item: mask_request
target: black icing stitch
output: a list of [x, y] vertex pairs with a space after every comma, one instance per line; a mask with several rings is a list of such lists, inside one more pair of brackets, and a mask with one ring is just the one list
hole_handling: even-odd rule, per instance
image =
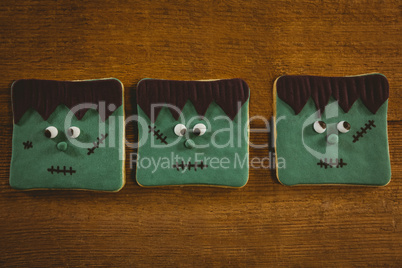
[[204, 165], [203, 161], [202, 161], [199, 163], [195, 162], [193, 165], [191, 162], [185, 163], [182, 160], [180, 165], [177, 161], [175, 165], [173, 165], [173, 168], [176, 168], [178, 172], [179, 171], [181, 167], [181, 170], [188, 168], [188, 170], [191, 170], [191, 168], [194, 168], [194, 171], [197, 171], [197, 168], [201, 168], [201, 170], [208, 167], [208, 165]]
[[165, 135], [159, 131], [161, 130], [154, 131], [156, 130], [156, 127], [151, 127], [150, 125], [148, 126], [149, 130], [148, 133], [152, 133], [151, 132], [158, 138], [155, 139], [158, 139], [163, 143], [167, 145], [168, 143], [166, 141], [167, 136], [163, 136]]
[[356, 134], [357, 135], [353, 135], [354, 141], [353, 139], [353, 143], [357, 142], [357, 141], [364, 136], [362, 135], [367, 133], [367, 130], [371, 130], [373, 128], [371, 127], [376, 127], [376, 125], [374, 125], [374, 120], [369, 120], [367, 124], [366, 122], [364, 129], [363, 127], [361, 127], [361, 131], [357, 131]]
[[66, 166], [63, 166], [63, 169], [60, 169], [58, 165], [56, 170], [52, 165], [51, 168], [49, 168], [46, 170], [52, 174], [55, 172], [56, 174], [63, 173], [65, 176], [67, 172], [68, 173], [71, 175], [73, 175], [73, 173], [76, 173], [76, 170], [73, 170], [71, 166], [69, 169], [66, 169]]
[[94, 144], [92, 145], [95, 145], [91, 148], [88, 148], [88, 152], [87, 155], [89, 155], [95, 152], [94, 151], [94, 150], [99, 147], [100, 144], [103, 144], [103, 142], [108, 136], [107, 132], [104, 136], [104, 134], [101, 134], [101, 138], [97, 137], [97, 141], [92, 143]]
[[338, 158], [335, 159], [335, 161], [334, 163], [332, 158], [330, 158], [328, 163], [327, 158], [325, 158], [324, 161], [321, 159], [319, 160], [321, 161], [316, 164], [319, 165], [321, 169], [322, 168], [324, 167], [326, 170], [329, 166], [329, 168], [337, 167], [335, 168], [342, 168], [348, 164], [342, 161], [344, 160], [341, 157], [338, 161]]
[[24, 149], [28, 149], [33, 148], [32, 142], [30, 141], [26, 141], [28, 142], [23, 142], [24, 148]]

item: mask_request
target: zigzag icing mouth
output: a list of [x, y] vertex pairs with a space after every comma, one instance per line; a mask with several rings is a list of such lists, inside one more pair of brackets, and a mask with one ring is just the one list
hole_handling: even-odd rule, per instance
[[66, 169], [66, 166], [63, 166], [63, 169], [60, 169], [60, 168], [58, 165], [56, 170], [52, 165], [50, 169], [49, 167], [47, 170], [49, 172], [53, 175], [55, 172], [56, 174], [63, 173], [65, 176], [68, 172], [68, 174], [73, 175], [73, 173], [76, 173], [76, 170], [73, 170], [72, 167], [69, 167], [69, 169]]
[[200, 163], [196, 162], [193, 164], [190, 162], [186, 163], [183, 161], [180, 162], [182, 163], [176, 162], [175, 166], [174, 164], [173, 167], [174, 168], [178, 170], [176, 171], [180, 171], [180, 167], [182, 171], [186, 169], [191, 170], [192, 167], [194, 171], [197, 171], [197, 168], [202, 170], [208, 167], [208, 165], [205, 165], [202, 160]]
[[335, 158], [336, 159], [329, 158], [329, 162], [326, 157], [324, 160], [324, 162], [321, 158], [320, 160], [321, 161], [316, 164], [319, 165], [321, 169], [322, 168], [324, 167], [325, 169], [330, 168], [336, 167], [337, 168], [342, 168], [348, 164], [345, 161], [344, 163], [342, 158], [339, 158], [341, 159]]

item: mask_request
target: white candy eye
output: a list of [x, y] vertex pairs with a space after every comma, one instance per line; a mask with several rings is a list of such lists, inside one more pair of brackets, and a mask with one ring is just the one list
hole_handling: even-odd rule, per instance
[[46, 128], [45, 133], [44, 133], [47, 138], [51, 138], [51, 139], [55, 138], [58, 134], [58, 132], [57, 128], [53, 126], [50, 126]]
[[314, 130], [318, 133], [320, 134], [324, 132], [325, 132], [326, 128], [326, 123], [322, 121], [316, 121], [313, 126]]
[[187, 130], [185, 126], [186, 125], [181, 124], [177, 124], [174, 128], [174, 131], [177, 136], [184, 136]]
[[68, 135], [70, 138], [74, 138], [74, 139], [78, 137], [80, 134], [80, 129], [77, 127], [73, 127], [75, 126], [71, 127], [68, 130]]
[[346, 133], [350, 130], [351, 126], [348, 122], [344, 121], [342, 121], [338, 123], [337, 126], [338, 131], [342, 133]]
[[193, 133], [198, 136], [200, 136], [204, 134], [205, 134], [206, 130], [206, 126], [204, 125], [205, 124], [200, 123], [196, 124], [193, 128]]

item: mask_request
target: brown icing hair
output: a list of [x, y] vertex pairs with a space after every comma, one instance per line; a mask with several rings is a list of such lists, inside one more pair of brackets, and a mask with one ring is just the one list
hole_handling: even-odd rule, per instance
[[[122, 102], [122, 85], [119, 80], [111, 78], [111, 79], [90, 80], [82, 81], [60, 81], [48, 80], [24, 79], [15, 81], [12, 86], [12, 101], [14, 118], [14, 122], [17, 123], [28, 109], [35, 109], [42, 117], [45, 121], [51, 115], [58, 105], [63, 104], [70, 109], [75, 106], [84, 103], [92, 103], [97, 104], [101, 101], [105, 101], [105, 118], [101, 118], [104, 121], [114, 112], [107, 109], [109, 104], [113, 104], [117, 107], [121, 106]], [[78, 120], [82, 119], [88, 109], [81, 109], [74, 114]]]
[[380, 74], [370, 74], [368, 75], [345, 77], [330, 77], [308, 76], [283, 76], [279, 78], [276, 83], [277, 96], [289, 105], [290, 105], [296, 114], [300, 113], [310, 97], [312, 98], [318, 110], [323, 112], [331, 95], [337, 100], [340, 107], [347, 113], [358, 98], [360, 98], [369, 111], [375, 114], [380, 107], [389, 97], [389, 85], [386, 77]]
[[[197, 112], [200, 116], [204, 116], [209, 106], [213, 101], [220, 106], [230, 119], [233, 120], [241, 107], [249, 99], [249, 88], [245, 81], [241, 79], [229, 79], [210, 81], [179, 81], [171, 80], [145, 79], [140, 81], [137, 87], [137, 102], [139, 106], [152, 121], [156, 119], [162, 107], [155, 108], [155, 118], [151, 118], [151, 105], [159, 103], [170, 104], [182, 110], [188, 100], [193, 104]], [[177, 120], [180, 115], [175, 111], [171, 109], [172, 116]], [[238, 101], [241, 104], [239, 108]]]

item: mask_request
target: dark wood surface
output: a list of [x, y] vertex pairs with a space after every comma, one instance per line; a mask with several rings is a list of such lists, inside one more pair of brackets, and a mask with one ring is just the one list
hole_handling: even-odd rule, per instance
[[[72, 1], [0, 1], [0, 110], [1, 163], [0, 170], [0, 266], [38, 267], [51, 266], [200, 266], [377, 266], [402, 267], [402, 136], [401, 132], [402, 78], [401, 50], [402, 38], [402, 7], [400, 1], [220, 1], [111, 1], [100, 2]], [[383, 72], [390, 81], [389, 122], [389, 140], [393, 177], [387, 187], [286, 187], [279, 184], [269, 169], [251, 169], [248, 185], [238, 191], [205, 187], [141, 188], [132, 178], [132, 171], [127, 169], [127, 185], [117, 194], [76, 191], [39, 191], [23, 192], [10, 189], [8, 181], [11, 152], [12, 118], [10, 98], [10, 84], [14, 79], [29, 78], [69, 80], [115, 77], [126, 85], [126, 113], [132, 114], [131, 98], [137, 82], [144, 77], [175, 79], [204, 79], [240, 77], [246, 80], [251, 88], [250, 115], [272, 116], [272, 87], [274, 79], [282, 74], [350, 75], [370, 72]], [[251, 149], [251, 157], [267, 157], [268, 149]], [[254, 143], [264, 143], [269, 135], [261, 133], [250, 136]], [[128, 140], [134, 140], [132, 128], [127, 129]], [[263, 127], [262, 122], [254, 121], [251, 128]]]

